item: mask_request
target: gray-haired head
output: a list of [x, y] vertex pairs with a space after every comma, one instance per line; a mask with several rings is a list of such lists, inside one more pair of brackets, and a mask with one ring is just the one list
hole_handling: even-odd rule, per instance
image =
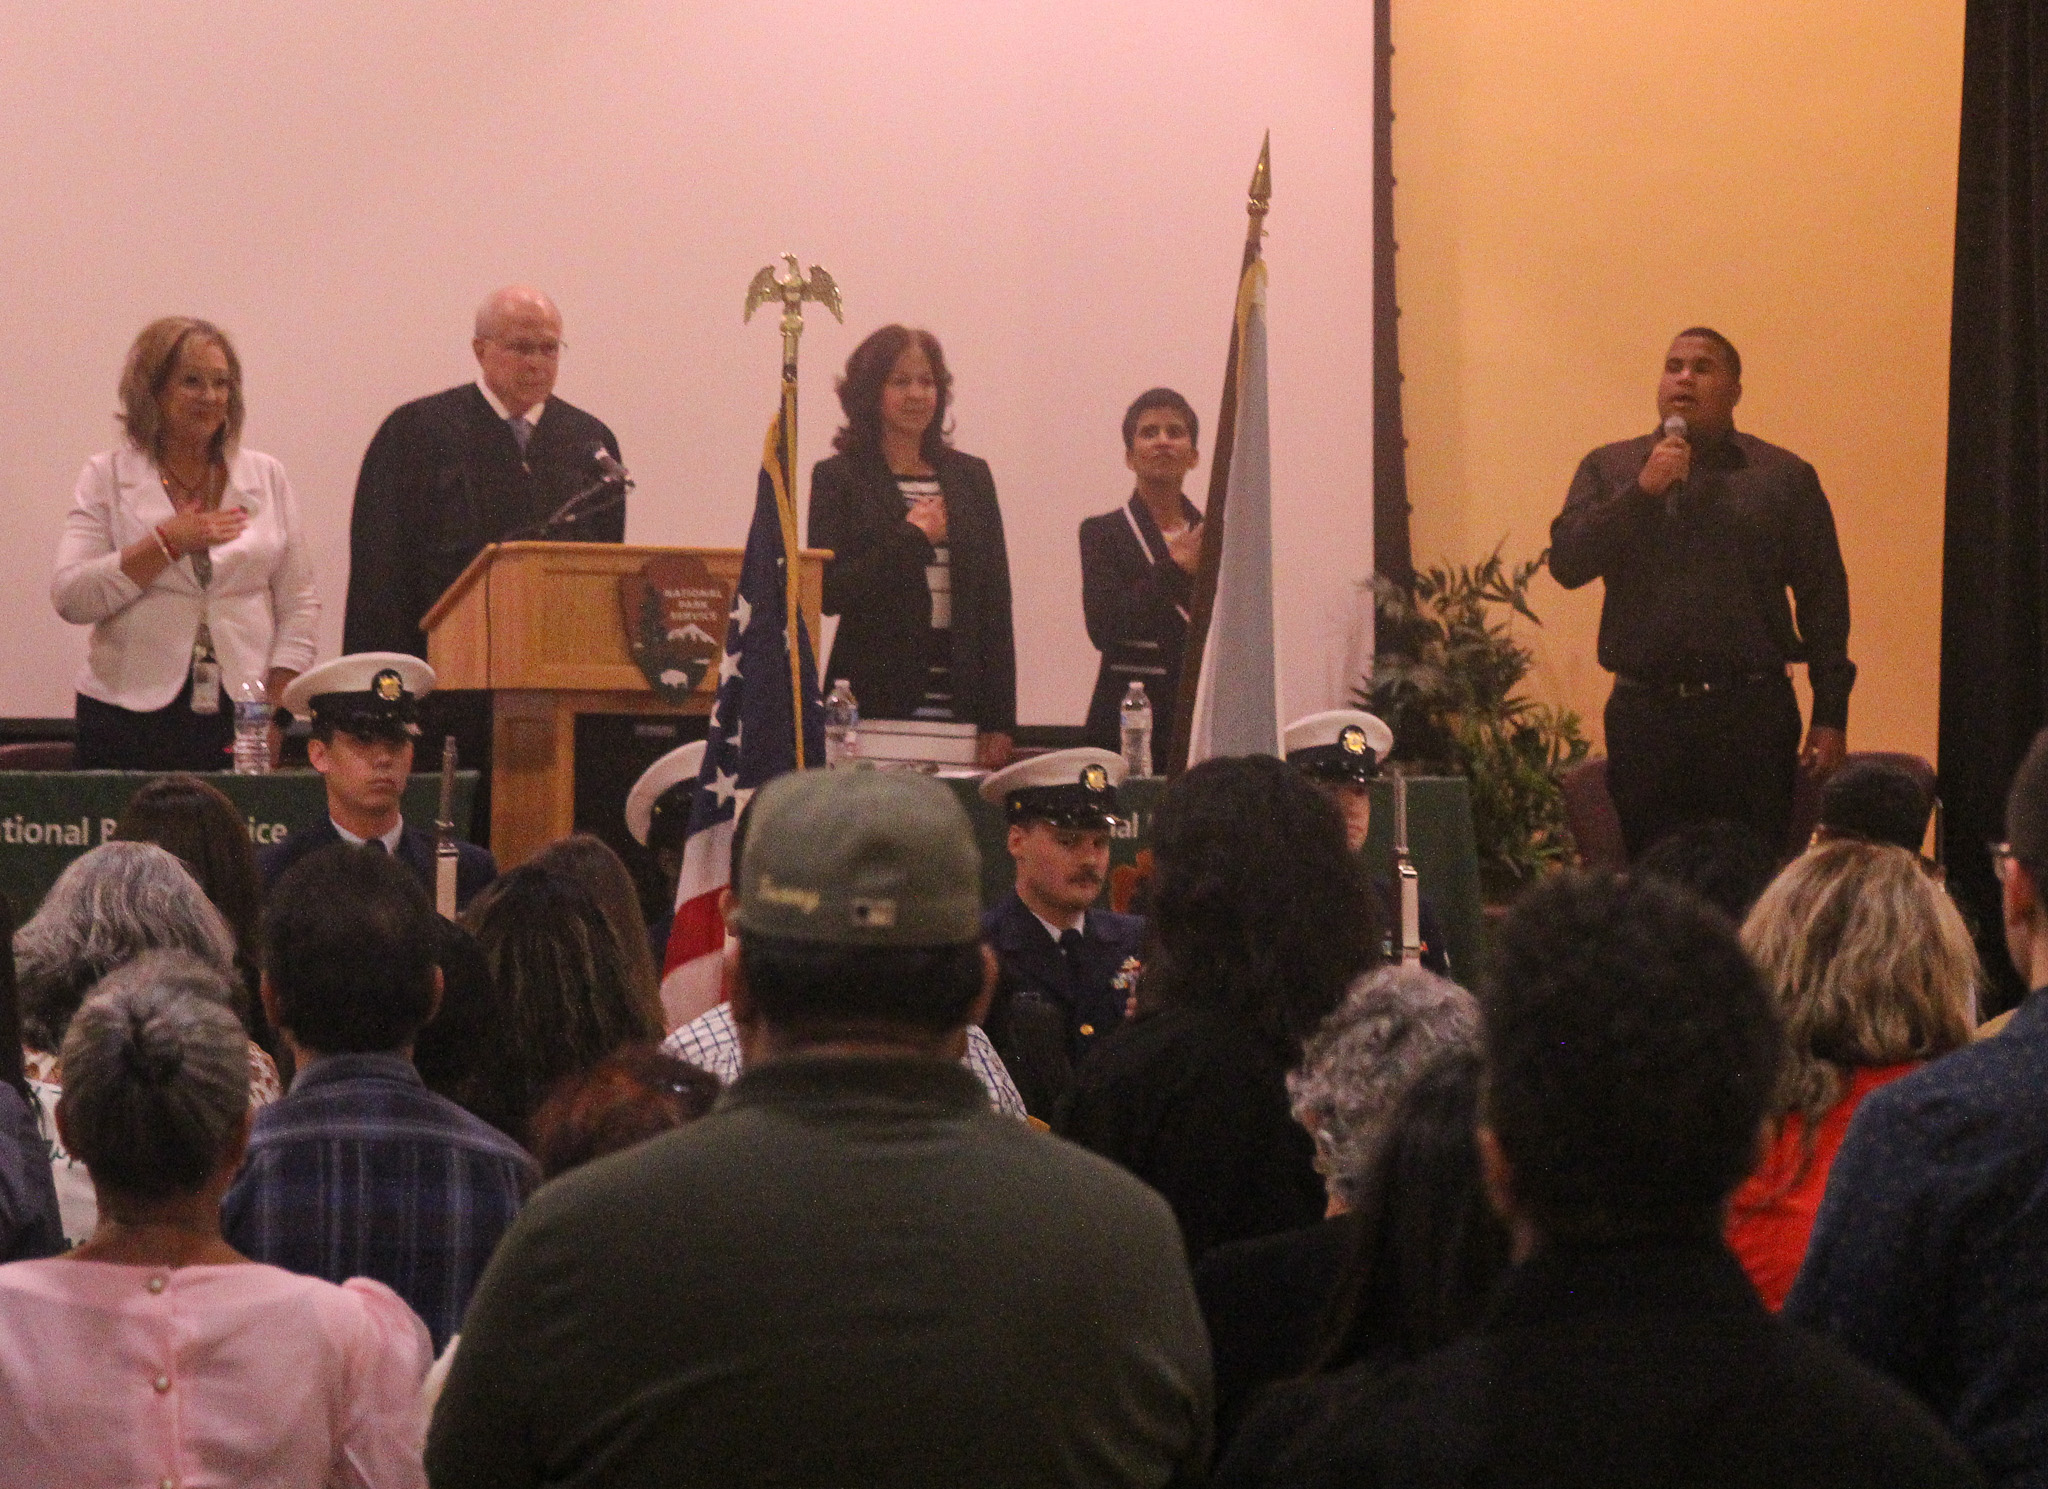
[[227, 977], [192, 956], [174, 951], [147, 954], [105, 978], [73, 1016], [62, 1047], [63, 1087], [58, 1108], [71, 1153], [87, 1166], [97, 1187], [150, 1200], [196, 1191], [215, 1173], [251, 1103], [246, 1035], [228, 1004]]
[[1305, 1044], [1301, 1064], [1287, 1076], [1294, 1118], [1313, 1134], [1329, 1193], [1347, 1207], [1356, 1206], [1366, 1191], [1392, 1121], [1410, 1085], [1438, 1056], [1456, 1049], [1478, 1049], [1481, 1014], [1476, 1000], [1459, 986], [1418, 967], [1393, 966], [1362, 976]]
[[115, 841], [90, 850], [66, 868], [33, 916], [16, 931], [14, 942], [24, 1040], [32, 1049], [60, 1051], [69, 1023], [87, 990], [108, 974], [151, 950], [181, 950], [227, 977], [232, 975], [236, 942], [231, 929], [178, 858], [152, 843]]

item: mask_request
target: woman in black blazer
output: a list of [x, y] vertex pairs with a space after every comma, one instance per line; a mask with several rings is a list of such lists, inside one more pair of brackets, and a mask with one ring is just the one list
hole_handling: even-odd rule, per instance
[[837, 389], [847, 421], [833, 441], [838, 454], [813, 467], [808, 543], [834, 551], [826, 570], [823, 609], [841, 617], [826, 678], [849, 680], [864, 717], [885, 719], [932, 718], [971, 722], [980, 729], [979, 761], [990, 769], [1008, 762], [1016, 719], [1014, 643], [1006, 546], [993, 480], [986, 462], [952, 449], [945, 435], [950, 379], [939, 343], [930, 333], [889, 324], [869, 336], [852, 354]]
[[1192, 593], [1192, 577], [1201, 547], [1201, 512], [1182, 494], [1183, 481], [1197, 462], [1198, 417], [1185, 398], [1170, 388], [1153, 388], [1133, 402], [1122, 421], [1127, 463], [1137, 477], [1134, 493], [1122, 509], [1082, 521], [1079, 532], [1085, 622], [1090, 640], [1103, 655], [1086, 720], [1085, 743], [1114, 751], [1121, 749], [1120, 705], [1132, 680], [1143, 683], [1153, 711], [1152, 757], [1156, 774], [1164, 774], [1174, 740], [1176, 703]]

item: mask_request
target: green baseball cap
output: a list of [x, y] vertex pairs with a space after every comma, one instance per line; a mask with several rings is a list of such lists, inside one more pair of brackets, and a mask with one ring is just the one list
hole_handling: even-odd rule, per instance
[[980, 938], [980, 855], [966, 811], [948, 788], [920, 774], [858, 768], [791, 772], [767, 784], [753, 802], [739, 893], [738, 925], [742, 933], [849, 946], [916, 947], [964, 944]]

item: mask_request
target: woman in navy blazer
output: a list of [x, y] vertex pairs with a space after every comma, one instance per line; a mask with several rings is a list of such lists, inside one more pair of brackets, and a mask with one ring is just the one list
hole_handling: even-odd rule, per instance
[[986, 462], [952, 449], [945, 433], [950, 379], [938, 341], [928, 332], [890, 324], [870, 335], [851, 356], [837, 390], [848, 421], [835, 437], [836, 455], [817, 464], [811, 477], [809, 544], [834, 551], [825, 574], [823, 609], [841, 620], [827, 669], [827, 681], [846, 679], [866, 718], [950, 717], [978, 726], [980, 763], [992, 769], [1008, 761], [1016, 719], [1014, 642], [1006, 545], [993, 480]]
[[94, 627], [88, 657], [76, 680], [79, 767], [222, 771], [232, 730], [232, 687], [242, 680], [261, 684], [274, 707], [288, 682], [313, 661], [319, 606], [296, 504], [281, 465], [271, 457], [238, 447], [244, 411], [239, 362], [224, 332], [203, 320], [166, 316], [143, 329], [129, 353], [119, 387], [126, 442], [89, 460], [80, 475], [59, 548], [50, 594], [64, 620]]

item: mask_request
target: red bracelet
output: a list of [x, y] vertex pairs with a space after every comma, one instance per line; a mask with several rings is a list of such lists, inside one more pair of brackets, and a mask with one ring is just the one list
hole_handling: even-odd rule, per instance
[[165, 536], [162, 523], [153, 529], [153, 535], [167, 562], [176, 563], [181, 556]]

